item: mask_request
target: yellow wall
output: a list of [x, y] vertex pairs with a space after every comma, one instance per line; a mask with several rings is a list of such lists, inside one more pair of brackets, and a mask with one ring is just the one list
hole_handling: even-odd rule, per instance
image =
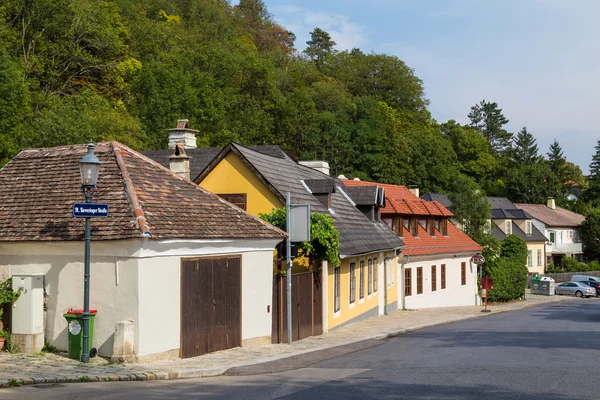
[[396, 303], [397, 305], [398, 296], [397, 283], [398, 285], [397, 278], [397, 272], [396, 274], [398, 263], [398, 256], [394, 256], [394, 252], [385, 253], [385, 258], [394, 257], [389, 264], [389, 266], [392, 270], [390, 274], [393, 280], [393, 285], [388, 280], [387, 297], [387, 303], [388, 305]]
[[[532, 251], [532, 268], [528, 268], [528, 273], [539, 273], [540, 275], [544, 273], [546, 268], [546, 259], [545, 246], [545, 242], [527, 242], [527, 249]], [[538, 249], [542, 251], [542, 265], [538, 267], [537, 260], [537, 253]]]
[[[330, 266], [328, 269], [328, 320], [329, 330], [355, 318], [366, 312], [379, 307], [380, 290], [384, 290], [384, 283], [383, 272], [384, 265], [379, 256], [379, 252], [357, 257], [341, 259], [340, 296], [340, 311], [334, 314], [334, 267]], [[371, 258], [377, 263], [378, 267], [377, 292], [368, 293], [368, 259]], [[356, 262], [356, 290], [355, 301], [351, 306], [349, 297], [350, 281], [350, 262]], [[395, 278], [394, 283], [387, 289], [388, 293], [388, 305], [397, 302], [397, 283]], [[360, 262], [363, 259], [365, 263], [364, 282], [364, 299], [359, 299], [360, 283]], [[397, 256], [394, 256], [394, 260], [389, 265], [393, 269], [392, 273], [396, 276]], [[391, 251], [384, 256], [392, 256]]]
[[215, 194], [240, 194], [245, 193], [247, 196], [247, 211], [256, 216], [260, 213], [270, 213], [273, 208], [280, 208], [284, 206], [265, 184], [257, 177], [253, 171], [248, 168], [236, 154], [231, 152], [198, 184], [203, 188]]

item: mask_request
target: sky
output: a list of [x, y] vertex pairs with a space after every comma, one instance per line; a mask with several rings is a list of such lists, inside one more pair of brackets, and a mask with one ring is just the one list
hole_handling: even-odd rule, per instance
[[600, 113], [600, 22], [600, 1], [589, 0], [302, 0], [263, 0], [275, 20], [297, 35], [296, 48], [304, 50], [311, 30], [318, 26], [330, 33], [339, 50], [357, 47], [366, 52], [384, 53], [397, 56], [407, 64], [423, 82], [433, 117], [440, 123], [451, 119], [467, 124], [470, 107], [482, 100], [497, 102], [509, 121], [508, 130], [515, 133], [525, 126], [537, 139], [540, 152], [545, 154], [554, 139], [558, 140], [568, 160], [578, 164], [586, 174], [600, 133], [594, 121]]

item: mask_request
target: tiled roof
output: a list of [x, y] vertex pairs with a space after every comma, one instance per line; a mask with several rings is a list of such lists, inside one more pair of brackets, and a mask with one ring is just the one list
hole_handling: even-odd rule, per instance
[[[523, 231], [519, 227], [515, 222], [512, 222], [512, 233], [518, 236], [526, 242], [546, 242], [548, 239], [536, 228], [534, 224], [532, 224], [532, 234], [528, 235]], [[492, 226], [492, 236], [499, 240], [503, 240], [507, 236], [497, 225], [493, 223]]]
[[525, 211], [534, 218], [542, 222], [546, 225], [552, 227], [580, 227], [585, 218], [583, 215], [570, 211], [560, 207], [556, 207], [554, 210], [543, 204], [515, 204], [516, 207]]
[[386, 203], [386, 207], [381, 209], [382, 214], [401, 214], [427, 216], [453, 216], [453, 214], [440, 203], [436, 199], [431, 202], [419, 198], [414, 195], [404, 186], [363, 181], [349, 180], [342, 180], [346, 186], [376, 186], [385, 188]]
[[[210, 148], [205, 148], [185, 149], [188, 156], [190, 156], [190, 177], [193, 181], [206, 167], [221, 151], [223, 147], [212, 147]], [[159, 150], [141, 151], [142, 154], [155, 161], [167, 168], [169, 168], [170, 157], [174, 152], [173, 148], [166, 150], [163, 149]], [[271, 145], [264, 145], [262, 146], [252, 146], [251, 148], [256, 151], [276, 157], [282, 158], [286, 156], [279, 146]]]
[[[407, 245], [402, 251], [405, 255], [418, 255], [439, 254], [457, 252], [477, 252], [482, 251], [481, 247], [467, 235], [455, 227], [452, 223], [448, 222], [448, 235], [444, 236], [438, 230], [433, 237], [418, 223], [418, 237], [413, 237], [407, 229], [403, 229], [402, 241]], [[442, 217], [449, 217], [453, 215], [438, 201], [428, 202], [415, 196], [404, 186], [361, 181], [349, 181], [345, 180], [342, 182], [356, 186], [379, 186], [385, 188], [386, 206], [381, 212], [384, 217], [393, 215], [425, 217], [435, 216]]]
[[[285, 202], [285, 193], [289, 191], [293, 203], [302, 204], [310, 204], [311, 211], [330, 214], [340, 234], [340, 254], [346, 256], [391, 249], [400, 248], [404, 246], [401, 240], [382, 222], [373, 222], [357, 209], [344, 189], [343, 183], [339, 180], [316, 170], [299, 164], [287, 156], [277, 157], [234, 143], [225, 147], [218, 157], [199, 175], [195, 182], [200, 182], [216, 163], [232, 150], [254, 171], [282, 202]], [[331, 209], [326, 209], [308, 189], [304, 182], [306, 180], [320, 180], [323, 179], [334, 179], [336, 189], [331, 195]]]
[[[192, 239], [283, 238], [285, 233], [213, 195], [189, 181], [177, 176], [157, 163], [117, 142], [104, 142], [96, 145], [95, 154], [102, 163], [93, 201], [97, 203], [109, 203], [109, 214], [108, 218], [94, 218], [92, 224], [93, 240], [123, 239], [145, 237], [156, 239]], [[42, 241], [83, 240], [85, 219], [72, 217], [72, 203], [84, 201], [80, 186], [79, 162], [87, 149], [86, 144], [51, 148], [24, 150], [0, 171], [0, 241]]]
[[419, 237], [415, 238], [405, 229], [402, 239], [407, 248], [402, 249], [402, 253], [410, 256], [465, 252], [481, 252], [482, 248], [475, 242], [451, 223], [449, 221], [448, 226], [448, 236], [444, 236], [440, 233], [436, 231], [436, 237], [431, 237], [419, 223], [418, 228]]
[[452, 208], [452, 203], [448, 197], [448, 196], [444, 194], [432, 193], [426, 193], [422, 195], [421, 194], [421, 199], [430, 202], [436, 201], [443, 205], [443, 206], [449, 210], [453, 209]]

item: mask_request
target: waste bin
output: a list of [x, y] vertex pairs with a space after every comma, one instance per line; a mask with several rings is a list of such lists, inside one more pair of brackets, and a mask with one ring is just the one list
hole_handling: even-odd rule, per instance
[[554, 295], [555, 289], [555, 280], [549, 277], [542, 277], [540, 281], [540, 294], [545, 295]]
[[531, 294], [542, 294], [541, 289], [542, 284], [541, 283], [541, 277], [538, 275], [536, 275], [532, 277], [531, 282]]
[[[69, 310], [64, 315], [65, 318], [68, 324], [68, 347], [69, 357], [72, 359], [81, 360], [83, 352], [83, 309], [76, 309], [74, 310]], [[94, 320], [97, 310], [90, 310], [89, 329], [89, 341], [90, 357], [95, 357], [97, 351], [94, 347], [92, 349], [94, 325]]]

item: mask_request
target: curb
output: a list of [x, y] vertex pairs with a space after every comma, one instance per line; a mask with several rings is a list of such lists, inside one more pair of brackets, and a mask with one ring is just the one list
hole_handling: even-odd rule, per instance
[[369, 340], [382, 340], [395, 337], [416, 331], [436, 326], [474, 319], [546, 304], [556, 302], [560, 302], [564, 300], [544, 300], [536, 303], [524, 304], [514, 308], [494, 311], [485, 314], [475, 315], [468, 315], [391, 331], [386, 333], [379, 334], [369, 338], [352, 341], [334, 346], [323, 346], [290, 354], [285, 354], [265, 359], [257, 363], [247, 363], [220, 368], [204, 369], [189, 369], [173, 372], [144, 372], [132, 371], [126, 374], [118, 374], [110, 373], [98, 375], [67, 375], [56, 378], [37, 376], [25, 377], [17, 374], [14, 378], [0, 380], [0, 388], [16, 387], [26, 385], [62, 383], [74, 383], [124, 381], [170, 380], [200, 378], [220, 376], [235, 368], [264, 364], [301, 355], [305, 355], [327, 349], [351, 345]]

